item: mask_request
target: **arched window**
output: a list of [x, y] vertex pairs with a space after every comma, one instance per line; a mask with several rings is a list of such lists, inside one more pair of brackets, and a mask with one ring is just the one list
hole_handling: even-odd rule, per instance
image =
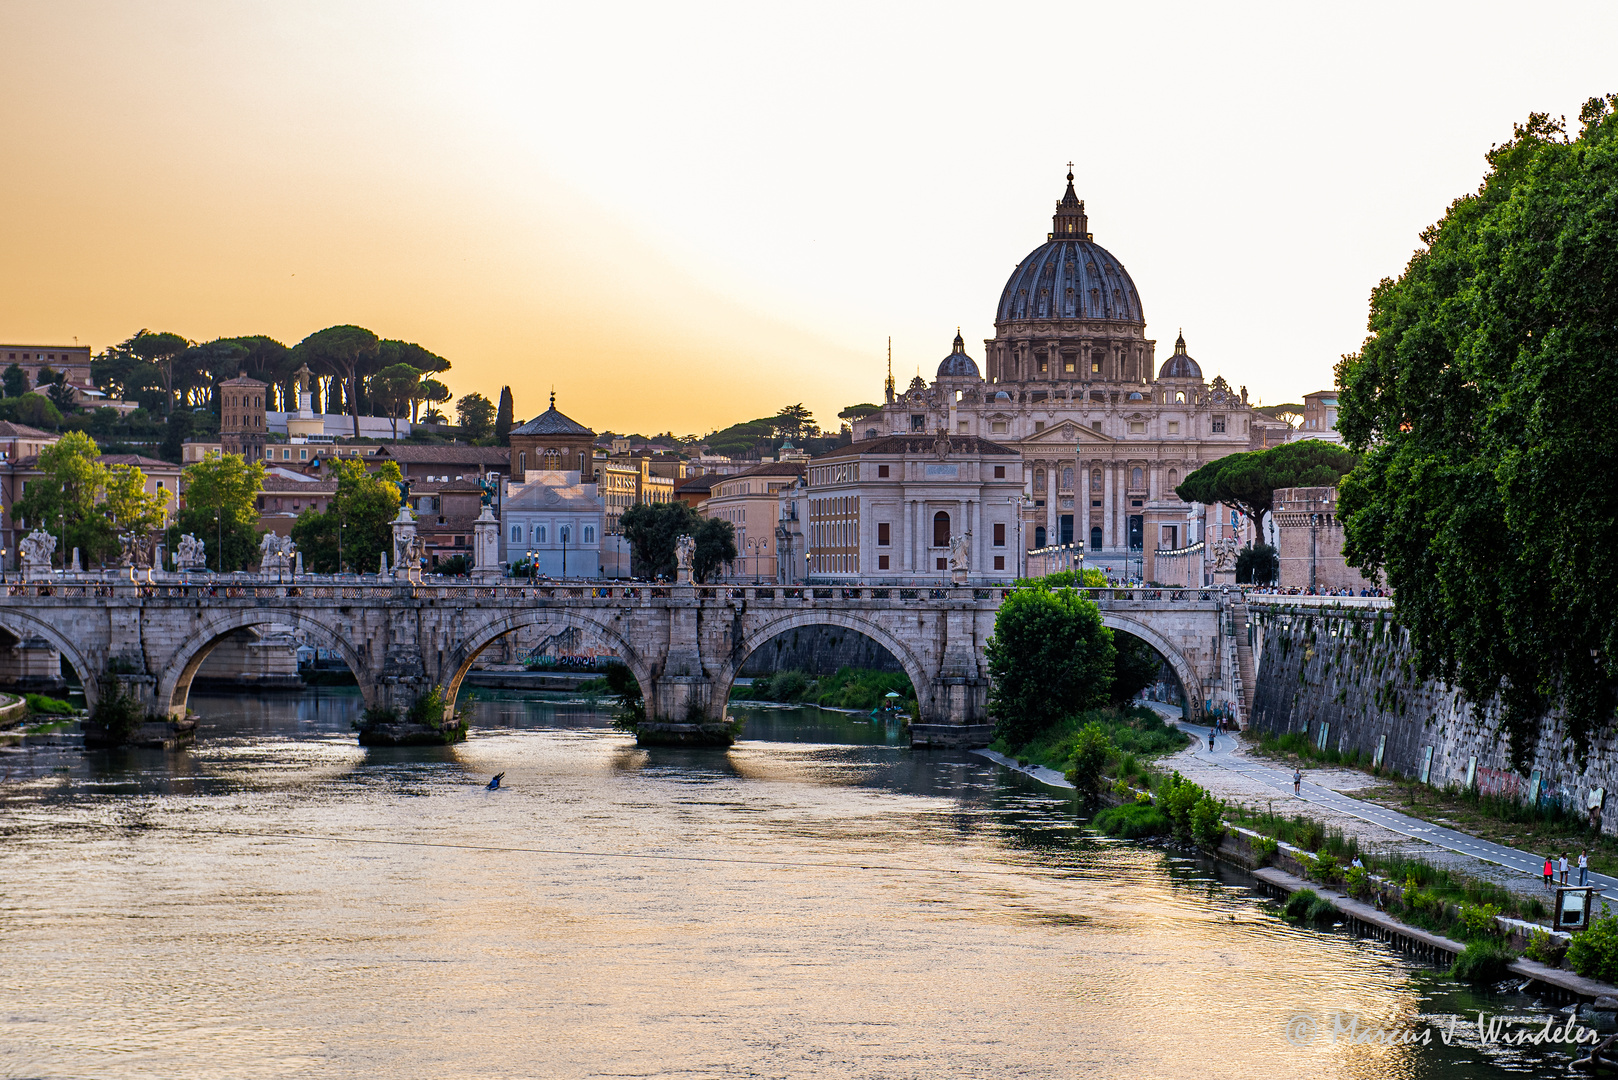
[[950, 518], [947, 512], [940, 511], [935, 514], [933, 521], [933, 547], [948, 547], [950, 542]]
[[1073, 490], [1074, 471], [1072, 467], [1064, 467], [1061, 477], [1061, 490], [1065, 491], [1069, 491]]
[[510, 541], [513, 543], [521, 543], [523, 538], [523, 530], [521, 525], [513, 524], [510, 530]]
[[563, 525], [559, 527], [558, 533], [560, 542], [567, 545], [571, 540], [571, 532], [569, 526]]
[[542, 453], [540, 469], [555, 471], [562, 469], [562, 455], [555, 448], [548, 448]]
[[594, 527], [590, 525], [586, 525], [583, 529], [583, 543], [589, 544], [594, 542]]
[[1171, 490], [1177, 486], [1178, 480], [1177, 470], [1171, 469], [1168, 474], [1168, 486]]
[[1046, 546], [1046, 529], [1042, 526], [1036, 526], [1034, 533], [1035, 548], [1042, 548]]
[[547, 543], [547, 529], [545, 525], [536, 526], [535, 533], [535, 542], [541, 544]]
[[527, 457], [526, 451], [521, 451], [518, 456], [518, 472], [520, 476], [526, 473]]
[[1137, 491], [1143, 490], [1143, 470], [1139, 467], [1134, 467], [1131, 472], [1131, 491]]
[[1183, 390], [1175, 393], [1175, 399], [1176, 403], [1185, 403], [1186, 398]]
[[1098, 469], [1092, 470], [1090, 481], [1090, 491], [1099, 493], [1102, 489], [1102, 472]]
[[1046, 475], [1043, 469], [1035, 470], [1034, 479], [1034, 491], [1043, 493], [1046, 489]]
[[1093, 526], [1090, 531], [1090, 546], [1092, 551], [1100, 551], [1102, 547], [1102, 529], [1098, 526]]

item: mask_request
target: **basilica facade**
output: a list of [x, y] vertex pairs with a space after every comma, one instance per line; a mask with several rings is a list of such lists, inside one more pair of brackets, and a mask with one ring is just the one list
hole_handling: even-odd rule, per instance
[[901, 392], [889, 373], [882, 408], [852, 424], [855, 442], [917, 433], [978, 436], [1021, 452], [1023, 540], [1029, 550], [1065, 544], [1115, 573], [1148, 576], [1151, 551], [1180, 549], [1228, 530], [1173, 494], [1184, 475], [1213, 460], [1263, 443], [1266, 428], [1285, 425], [1253, 412], [1244, 387], [1235, 390], [1219, 376], [1208, 382], [1180, 336], [1171, 355], [1158, 365], [1155, 340], [1147, 337], [1143, 303], [1128, 272], [1117, 258], [1094, 241], [1070, 172], [1047, 239], [1016, 266], [998, 301], [994, 337], [984, 342], [984, 367], [968, 354], [959, 333], [930, 384], [918, 376]]

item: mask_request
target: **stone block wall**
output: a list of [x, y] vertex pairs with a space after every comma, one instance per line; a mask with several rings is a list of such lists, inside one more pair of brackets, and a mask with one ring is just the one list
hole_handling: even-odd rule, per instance
[[1278, 488], [1273, 494], [1272, 515], [1277, 529], [1279, 561], [1279, 585], [1284, 588], [1352, 589], [1356, 592], [1372, 585], [1356, 568], [1348, 566], [1343, 556], [1344, 533], [1337, 512], [1337, 491], [1334, 487]]
[[[1580, 763], [1557, 715], [1544, 718], [1528, 772], [1515, 771], [1492, 707], [1476, 711], [1444, 683], [1420, 679], [1415, 673], [1408, 636], [1387, 610], [1347, 609], [1312, 611], [1303, 609], [1261, 610], [1252, 610], [1259, 660], [1251, 729], [1276, 735], [1302, 731], [1313, 744], [1347, 754], [1358, 750], [1364, 765], [1375, 761], [1380, 747], [1382, 768], [1419, 780], [1425, 766], [1429, 783], [1436, 787], [1478, 785], [1483, 792], [1527, 797], [1533, 771], [1540, 773], [1541, 797], [1580, 811], [1593, 787], [1618, 794], [1618, 732], [1594, 739], [1587, 758]], [[1602, 811], [1602, 831], [1618, 832], [1618, 797], [1609, 797]]]

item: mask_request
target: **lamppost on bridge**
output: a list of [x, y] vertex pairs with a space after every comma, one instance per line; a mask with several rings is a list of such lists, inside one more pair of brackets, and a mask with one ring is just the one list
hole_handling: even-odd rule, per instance
[[342, 573], [344, 569], [343, 538], [344, 529], [346, 528], [346, 520], [340, 516], [338, 531], [339, 553], [339, 565], [337, 571], [338, 575]]
[[222, 523], [222, 516], [221, 509], [216, 508], [214, 515], [216, 526], [216, 572], [223, 573]]
[[69, 567], [67, 561], [68, 555], [65, 540], [65, 513], [59, 513], [59, 529], [61, 537], [61, 554], [62, 556], [64, 575]]

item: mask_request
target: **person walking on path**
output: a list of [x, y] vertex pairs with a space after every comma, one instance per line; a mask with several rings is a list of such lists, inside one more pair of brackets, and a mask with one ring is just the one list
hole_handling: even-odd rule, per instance
[[1579, 882], [1580, 886], [1588, 886], [1588, 864], [1587, 853], [1581, 850], [1581, 853], [1578, 859], [1578, 866], [1580, 877]]
[[1295, 796], [1301, 797], [1301, 782], [1302, 778], [1301, 769], [1295, 767], [1293, 779], [1295, 792]]
[[1208, 736], [1208, 746], [1210, 754], [1214, 751], [1215, 743], [1215, 728], [1211, 727]]
[[1545, 859], [1543, 872], [1544, 874], [1544, 885], [1548, 892], [1551, 889], [1553, 878], [1554, 869], [1552, 856], [1547, 855]]
[[1559, 884], [1565, 887], [1568, 883], [1568, 874], [1569, 866], [1567, 857], [1564, 851], [1559, 858]]

